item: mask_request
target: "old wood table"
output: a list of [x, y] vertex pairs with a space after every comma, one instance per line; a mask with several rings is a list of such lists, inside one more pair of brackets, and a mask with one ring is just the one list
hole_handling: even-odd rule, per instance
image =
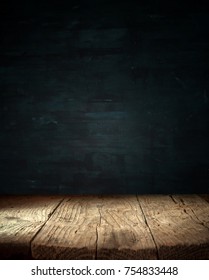
[[209, 259], [209, 195], [147, 195], [141, 196], [133, 195], [131, 196], [7, 196], [0, 196], [0, 259], [6, 259]]

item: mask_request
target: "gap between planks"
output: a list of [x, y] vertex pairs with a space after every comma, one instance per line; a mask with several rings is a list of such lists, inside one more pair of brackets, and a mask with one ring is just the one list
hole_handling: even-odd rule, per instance
[[136, 195], [131, 196], [86, 196], [66, 198], [59, 206], [36, 237], [34, 239], [32, 243], [32, 256], [36, 259], [128, 259], [157, 259], [156, 246], [151, 235], [138, 202]]
[[45, 225], [50, 218], [58, 208], [63, 201], [64, 199], [63, 197], [60, 201], [60, 203], [59, 201], [56, 207], [55, 205], [55, 207], [52, 211], [52, 212], [48, 214], [48, 218], [42, 225], [36, 233], [35, 233], [30, 242], [30, 256], [32, 256], [32, 252], [31, 249], [32, 245], [31, 245], [33, 241]]
[[43, 226], [53, 212], [56, 207], [60, 202], [61, 198], [57, 196], [46, 196], [48, 197], [40, 196], [0, 196], [0, 259], [31, 259], [31, 241], [36, 234]]
[[14, 253], [21, 258], [28, 258], [30, 252], [34, 258], [45, 259], [154, 259], [209, 259], [209, 210], [208, 195], [201, 196], [195, 195], [151, 195], [141, 196], [97, 196], [43, 197], [11, 197], [0, 200], [0, 221], [3, 226], [0, 227], [0, 249], [8, 255]]
[[151, 195], [147, 196], [139, 196], [139, 201], [144, 212], [149, 226], [154, 237], [158, 249], [159, 259], [209, 259], [209, 206], [208, 202], [197, 195], [174, 195], [170, 196], [160, 195]]
[[[49, 221], [43, 226], [42, 236], [38, 235], [32, 246], [33, 246], [32, 253], [35, 258], [52, 258], [65, 259], [65, 258], [92, 259], [184, 259], [209, 258], [208, 233], [208, 222], [209, 204], [203, 199], [196, 195], [151, 195], [145, 196], [108, 196], [91, 197], [87, 196], [85, 199], [81, 197], [77, 197], [77, 202], [82, 209], [82, 198], [87, 212], [93, 213], [94, 220], [87, 215], [87, 220], [83, 225], [80, 219], [79, 226], [74, 223], [70, 225], [68, 219], [64, 219], [65, 225], [58, 225], [68, 234], [68, 238], [63, 236], [61, 244], [56, 234], [56, 230], [52, 233], [56, 226], [57, 220], [64, 208], [69, 208], [72, 216], [73, 210], [72, 205], [66, 205], [67, 202], [75, 203], [72, 198], [63, 201]], [[76, 242], [69, 241], [72, 226], [77, 227], [74, 232], [78, 239]], [[94, 236], [94, 241], [89, 244], [82, 244], [82, 236], [87, 238], [88, 234], [90, 239]], [[89, 231], [86, 237], [84, 234], [86, 227]], [[81, 231], [78, 238], [77, 232]], [[133, 224], [138, 227], [134, 229]], [[59, 229], [60, 234], [63, 231]], [[82, 226], [83, 230], [78, 227]], [[143, 247], [143, 243], [147, 244]], [[166, 225], [165, 220], [168, 221]]]

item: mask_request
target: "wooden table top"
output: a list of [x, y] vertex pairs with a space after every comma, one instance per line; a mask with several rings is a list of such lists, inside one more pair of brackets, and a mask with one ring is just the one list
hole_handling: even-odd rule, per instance
[[209, 195], [203, 195], [122, 195], [113, 196], [0, 196], [0, 259], [6, 259], [209, 259]]

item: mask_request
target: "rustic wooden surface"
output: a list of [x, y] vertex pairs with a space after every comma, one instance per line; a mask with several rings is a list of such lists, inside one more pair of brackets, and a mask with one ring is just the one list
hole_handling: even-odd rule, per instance
[[8, 197], [0, 197], [0, 258], [14, 258], [12, 259], [21, 258], [31, 258], [30, 244], [34, 237], [40, 230], [62, 200], [64, 198], [58, 197], [22, 196], [16, 196]]
[[56, 196], [52, 197], [42, 196], [14, 196], [0, 197], [0, 259], [23, 259], [27, 258], [38, 259], [209, 259], [209, 204], [207, 200], [207, 195], [200, 196], [196, 195], [145, 195], [141, 196], [131, 195], [125, 196]]
[[104, 198], [100, 206], [100, 210], [101, 220], [98, 230], [97, 258], [100, 259], [148, 259], [156, 259], [157, 257], [155, 244], [149, 229], [146, 224], [143, 214], [139, 206], [136, 196], [118, 196], [112, 197]]
[[100, 201], [96, 198], [92, 197], [75, 197], [71, 198], [66, 198], [54, 214], [45, 225], [40, 234], [36, 236], [32, 243], [32, 253], [34, 258], [44, 259], [94, 259], [95, 257], [97, 239], [96, 232], [96, 228], [100, 221], [97, 205]]
[[143, 196], [139, 197], [140, 204], [147, 220], [148, 225], [154, 237], [157, 246], [159, 258], [162, 259], [209, 259], [209, 204], [204, 200], [197, 196], [193, 196], [189, 195], [185, 196], [162, 196]]

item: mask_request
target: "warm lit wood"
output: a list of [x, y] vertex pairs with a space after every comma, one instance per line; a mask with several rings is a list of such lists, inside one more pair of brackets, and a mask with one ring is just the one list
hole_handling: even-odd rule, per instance
[[30, 243], [31, 241], [42, 227], [59, 204], [63, 198], [59, 197], [51, 197], [29, 196], [15, 196], [9, 197], [0, 197], [0, 257], [7, 258], [28, 258], [31, 256], [30, 249]]
[[152, 195], [153, 196], [140, 196], [139, 198], [140, 204], [146, 217], [148, 224], [156, 242], [160, 259], [209, 259], [209, 204], [198, 196], [194, 195], [180, 195], [168, 196], [160, 195], [156, 196]]
[[146, 223], [138, 202], [136, 196], [116, 196], [114, 197], [104, 197], [100, 205], [100, 211], [101, 221], [97, 231], [98, 236], [97, 255], [98, 259], [157, 259], [156, 248], [152, 236]]
[[40, 259], [163, 259], [209, 259], [209, 204], [206, 196], [190, 195], [145, 195], [141, 196], [131, 195], [121, 196], [59, 196], [55, 197], [39, 196], [16, 196], [0, 197], [0, 258], [5, 259], [27, 258]]
[[34, 258], [45, 259], [95, 259], [97, 238], [96, 232], [98, 224], [100, 223], [99, 211], [98, 210], [99, 198], [86, 196], [82, 197], [78, 197], [66, 198], [64, 201], [49, 220], [39, 234], [32, 243], [32, 255]]

